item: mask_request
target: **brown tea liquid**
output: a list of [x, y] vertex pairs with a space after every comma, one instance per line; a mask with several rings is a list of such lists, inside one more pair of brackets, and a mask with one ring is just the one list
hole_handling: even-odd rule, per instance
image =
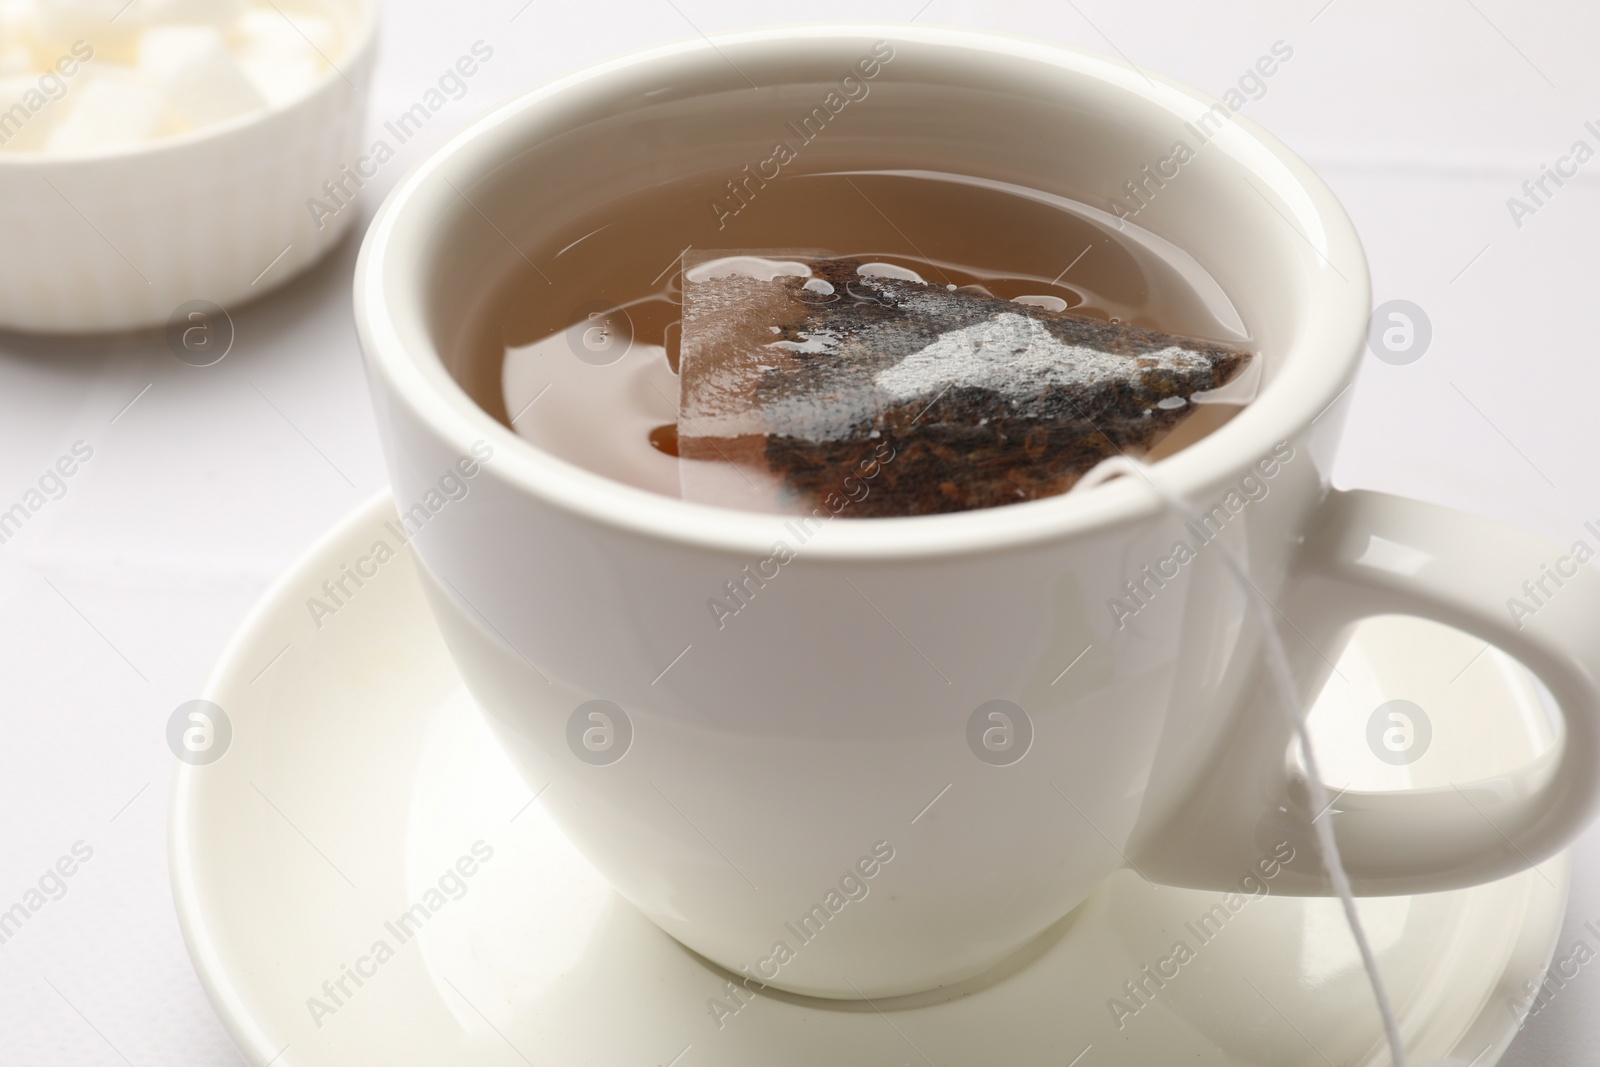
[[[673, 182], [647, 189], [556, 230], [543, 245], [521, 249], [532, 265], [508, 276], [450, 359], [454, 375], [481, 406], [546, 452], [615, 480], [670, 496], [680, 496], [680, 462], [676, 457], [682, 262], [688, 252], [808, 250], [904, 268], [930, 283], [1231, 345], [1249, 341], [1242, 323], [1218, 285], [1186, 254], [1137, 226], [1081, 204], [1018, 187], [953, 174], [865, 171], [787, 176], [735, 197], [723, 175]], [[1197, 404], [1194, 412], [1143, 458], [1160, 459], [1217, 429], [1253, 396], [1254, 369]]]

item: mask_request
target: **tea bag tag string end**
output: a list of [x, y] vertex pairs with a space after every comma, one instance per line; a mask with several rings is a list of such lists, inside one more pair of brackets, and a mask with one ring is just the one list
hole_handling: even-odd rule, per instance
[[[1314, 811], [1327, 811], [1329, 801], [1306, 723], [1302, 701], [1294, 683], [1289, 658], [1276, 626], [1272, 606], [1249, 578], [1243, 562], [1234, 550], [1220, 539], [1212, 542], [1242, 595], [1256, 615], [1262, 633], [1266, 666], [1279, 693], [1281, 708], [1290, 719], [1303, 754], [1310, 802]], [[1316, 819], [1313, 824], [1324, 868], [1339, 900], [1371, 986], [1395, 1067], [1408, 1067], [1408, 1060], [1388, 993], [1357, 910], [1351, 884], [1339, 853], [1331, 819]], [[1121, 473], [1141, 479], [1159, 499], [1165, 511], [1181, 521], [1192, 521], [1200, 512], [1178, 493], [1160, 482], [1149, 465], [1126, 455], [1107, 458], [1082, 479], [1077, 489], [1087, 489]]]

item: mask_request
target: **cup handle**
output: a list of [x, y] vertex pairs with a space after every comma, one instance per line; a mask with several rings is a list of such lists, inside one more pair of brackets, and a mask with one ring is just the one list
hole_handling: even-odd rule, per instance
[[1442, 788], [1343, 794], [1326, 814], [1311, 812], [1305, 778], [1287, 757], [1290, 733], [1277, 688], [1264, 677], [1252, 697], [1256, 703], [1236, 719], [1172, 821], [1133, 845], [1129, 862], [1155, 881], [1199, 888], [1236, 889], [1242, 874], [1276, 869], [1273, 891], [1304, 895], [1331, 894], [1315, 842], [1313, 818], [1331, 818], [1353, 889], [1359, 895], [1415, 894], [1478, 885], [1532, 867], [1566, 846], [1595, 814], [1600, 791], [1600, 575], [1582, 563], [1548, 587], [1534, 613], [1513, 618], [1508, 596], [1533, 606], [1522, 583], [1544, 577], [1567, 552], [1511, 527], [1426, 503], [1367, 491], [1333, 491], [1317, 511], [1287, 587], [1285, 640], [1300, 693], [1315, 693], [1333, 668], [1323, 654], [1334, 655], [1360, 619], [1381, 614], [1414, 615], [1456, 627], [1517, 658], [1543, 682], [1559, 705], [1564, 729], [1557, 749], [1506, 775]]

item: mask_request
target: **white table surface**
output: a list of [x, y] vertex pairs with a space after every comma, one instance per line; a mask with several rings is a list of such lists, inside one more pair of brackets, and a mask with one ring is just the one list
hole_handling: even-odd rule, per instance
[[[352, 325], [349, 289], [358, 237], [289, 288], [235, 312], [235, 349], [208, 369], [180, 364], [159, 341], [108, 339], [63, 342], [0, 334], [0, 506], [9, 505], [79, 438], [94, 456], [0, 553], [0, 907], [7, 907], [80, 839], [94, 855], [19, 935], [0, 946], [0, 1065], [243, 1064], [201, 990], [178, 933], [167, 877], [165, 816], [173, 762], [162, 732], [171, 711], [197, 694], [215, 656], [264, 586], [315, 537], [386, 481]], [[1526, 7], [1507, 0], [1260, 0], [1223, 4], [933, 0], [814, 1], [799, 7], [706, 0], [505, 0], [466, 4], [388, 3], [369, 124], [393, 118], [477, 39], [495, 49], [465, 97], [442, 110], [361, 195], [367, 217], [395, 181], [448, 133], [505, 96], [579, 65], [657, 42], [787, 20], [780, 13], [980, 26], [1121, 54], [1219, 95], [1280, 38], [1294, 53], [1245, 110], [1308, 158], [1343, 199], [1368, 247], [1377, 302], [1405, 297], [1426, 309], [1435, 334], [1428, 354], [1411, 365], [1363, 364], [1336, 481], [1413, 496], [1522, 525], [1564, 545], [1586, 536], [1584, 520], [1600, 520], [1600, 478], [1583, 411], [1600, 393], [1600, 363], [1590, 327], [1600, 228], [1600, 159], [1516, 227], [1505, 200], [1581, 138], [1600, 146], [1583, 122], [1600, 119], [1600, 10], [1573, 2]], [[1545, 1067], [1590, 1067], [1600, 1046], [1600, 969], [1587, 966], [1528, 1024], [1504, 1063]], [[1600, 949], [1582, 922], [1600, 919], [1600, 829], [1577, 842], [1575, 882], [1560, 955], [1581, 938]]]

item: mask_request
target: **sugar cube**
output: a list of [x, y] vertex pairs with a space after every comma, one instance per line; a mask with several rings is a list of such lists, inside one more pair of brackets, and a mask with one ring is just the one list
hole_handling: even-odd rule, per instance
[[194, 128], [216, 123], [265, 106], [266, 101], [249, 80], [228, 49], [220, 31], [208, 26], [181, 25], [149, 28], [142, 36], [139, 53], [139, 73], [165, 93], [172, 110]]
[[45, 147], [48, 152], [83, 153], [123, 147], [149, 140], [163, 133], [170, 120], [166, 95], [140, 78], [134, 69], [123, 67], [101, 67], [73, 88], [62, 104], [67, 110], [49, 133]]
[[40, 90], [38, 74], [0, 76], [0, 151], [32, 151], [42, 147], [47, 133], [58, 111], [58, 106]]
[[274, 105], [286, 103], [306, 93], [327, 66], [327, 58], [335, 54], [338, 44], [338, 34], [329, 19], [294, 11], [281, 12], [269, 8], [251, 7], [239, 20], [232, 33], [240, 65], [259, 93]]

